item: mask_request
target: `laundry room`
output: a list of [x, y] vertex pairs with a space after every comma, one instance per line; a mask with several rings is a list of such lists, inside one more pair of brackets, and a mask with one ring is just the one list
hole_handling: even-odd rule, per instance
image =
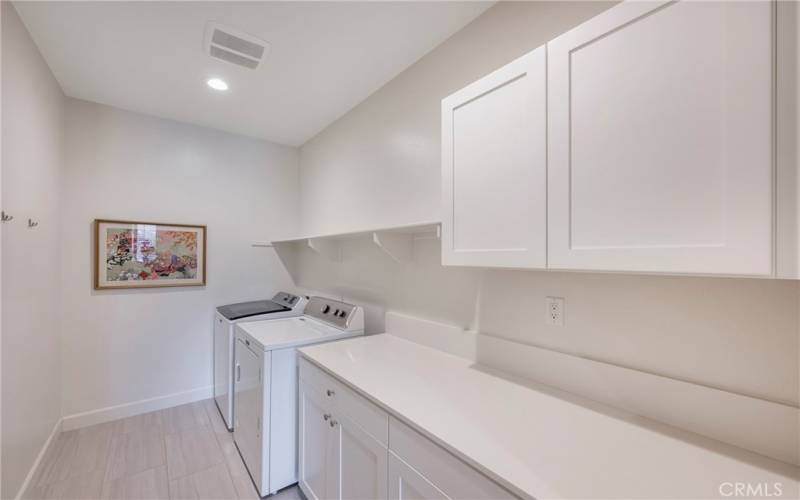
[[0, 499], [75, 499], [644, 499], [800, 498], [800, 4], [796, 0], [452, 1], [0, 1], [0, 282]]

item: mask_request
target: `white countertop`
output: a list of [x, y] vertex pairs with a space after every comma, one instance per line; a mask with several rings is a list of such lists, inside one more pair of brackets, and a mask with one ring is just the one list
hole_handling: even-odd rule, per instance
[[[722, 483], [744, 482], [775, 489], [775, 483], [781, 483], [782, 498], [798, 498], [799, 468], [583, 399], [474, 364], [470, 361], [387, 334], [382, 334], [301, 348], [300, 354], [519, 496], [541, 498], [724, 498], [719, 489]], [[733, 486], [724, 485], [723, 492], [732, 491]]]

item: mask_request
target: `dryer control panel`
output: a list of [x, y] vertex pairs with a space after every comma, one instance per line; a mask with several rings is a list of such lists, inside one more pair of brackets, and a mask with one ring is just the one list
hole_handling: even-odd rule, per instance
[[350, 304], [321, 297], [315, 296], [310, 298], [308, 303], [305, 307], [304, 314], [323, 321], [341, 329], [352, 330], [358, 330], [363, 329], [363, 312], [360, 307]]

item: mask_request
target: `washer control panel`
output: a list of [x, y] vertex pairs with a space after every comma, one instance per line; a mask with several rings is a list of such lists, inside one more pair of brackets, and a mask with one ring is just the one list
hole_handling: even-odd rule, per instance
[[299, 303], [300, 297], [296, 295], [291, 294], [284, 292], [278, 292], [272, 299], [273, 302], [280, 304], [291, 309]]

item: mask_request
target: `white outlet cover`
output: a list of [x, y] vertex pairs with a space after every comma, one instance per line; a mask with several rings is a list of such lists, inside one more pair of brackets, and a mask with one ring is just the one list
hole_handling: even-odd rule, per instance
[[546, 305], [545, 312], [545, 323], [554, 326], [564, 326], [564, 316], [565, 300], [561, 297], [554, 297], [548, 296], [545, 301]]

